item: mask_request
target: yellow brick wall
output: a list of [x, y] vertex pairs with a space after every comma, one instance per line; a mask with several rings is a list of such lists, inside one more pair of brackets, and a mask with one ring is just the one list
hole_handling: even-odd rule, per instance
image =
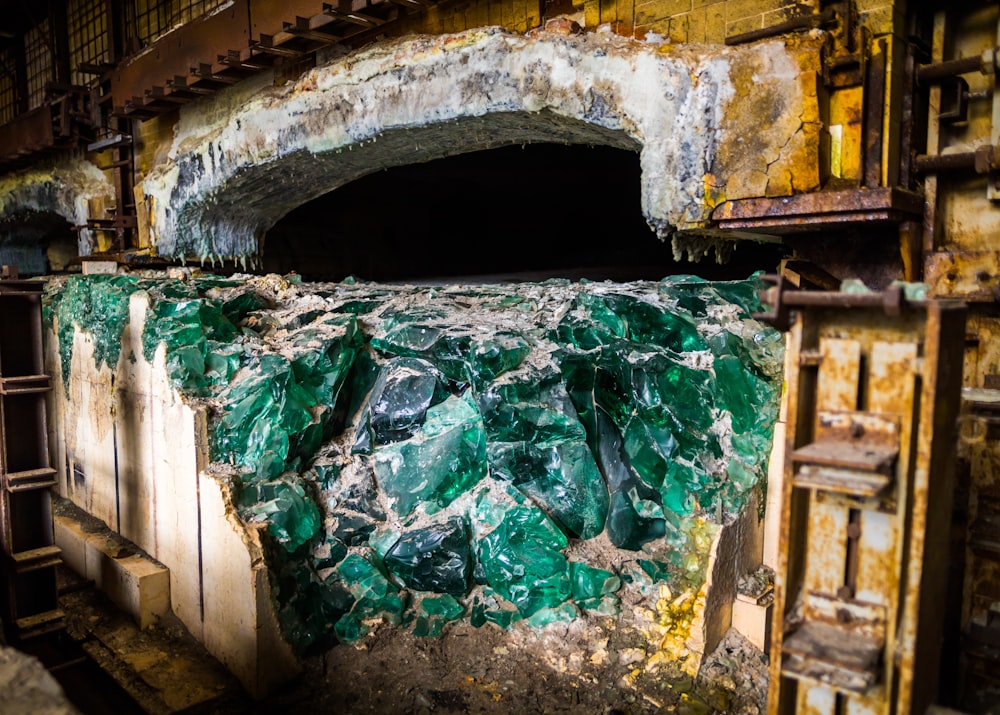
[[[796, 16], [817, 11], [819, 0], [675, 0], [572, 0], [561, 5], [575, 20], [589, 30], [608, 23], [620, 34], [642, 37], [653, 32], [676, 42], [707, 43], [723, 43], [727, 37], [776, 25]], [[488, 25], [499, 25], [514, 31], [523, 32], [539, 26], [542, 20], [539, 0], [476, 0], [469, 2], [432, 7], [426, 13], [405, 23], [404, 32], [440, 33], [453, 32]], [[866, 11], [878, 15], [892, 12], [892, 3], [885, 0], [869, 0], [865, 5]]]
[[[608, 23], [619, 34], [642, 37], [651, 33], [667, 37], [674, 42], [702, 42], [722, 44], [727, 37], [776, 25], [792, 17], [817, 10], [819, 0], [685, 0], [568, 0], [558, 6], [589, 30]], [[524, 32], [539, 26], [542, 21], [539, 0], [474, 0], [430, 8], [424, 15], [405, 23], [405, 32], [423, 32], [432, 34], [459, 31], [487, 25], [499, 25], [516, 32]], [[879, 17], [892, 14], [892, 3], [885, 0], [869, 0], [863, 3], [865, 11]]]

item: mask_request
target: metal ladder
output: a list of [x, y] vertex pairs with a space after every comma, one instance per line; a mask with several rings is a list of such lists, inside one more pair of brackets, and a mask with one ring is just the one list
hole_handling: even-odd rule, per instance
[[776, 575], [769, 697], [770, 713], [808, 712], [823, 715], [924, 712], [937, 696], [957, 422], [963, 362], [965, 305], [958, 302], [906, 300], [899, 289], [864, 295], [784, 291], [780, 278], [763, 301], [775, 310], [769, 317], [780, 324], [794, 314], [786, 366], [788, 425], [783, 474], [779, 561]]
[[45, 397], [52, 385], [43, 367], [41, 316], [41, 295], [45, 285], [40, 281], [16, 280], [16, 271], [5, 271], [5, 277], [14, 274], [14, 278], [0, 279], [0, 480], [0, 542], [3, 589], [0, 598], [5, 637], [9, 643], [17, 644], [64, 629], [64, 614], [58, 603], [56, 568], [61, 562], [61, 551], [54, 541], [50, 488], [55, 485], [56, 470], [49, 466]]

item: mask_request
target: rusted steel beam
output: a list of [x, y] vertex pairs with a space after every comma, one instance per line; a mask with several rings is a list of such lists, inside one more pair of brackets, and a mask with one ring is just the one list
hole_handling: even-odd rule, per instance
[[261, 34], [259, 41], [251, 41], [251, 47], [266, 53], [284, 57], [294, 58], [298, 58], [307, 54], [305, 51], [284, 47], [275, 41], [274, 35]]
[[331, 17], [353, 23], [366, 28], [374, 28], [384, 23], [382, 19], [366, 14], [351, 10], [343, 10], [328, 3], [324, 3], [323, 12]]
[[143, 96], [146, 90], [154, 86], [164, 86], [167, 78], [187, 74], [191, 68], [217, 57], [221, 48], [238, 48], [246, 46], [249, 34], [248, 0], [232, 0], [232, 4], [222, 11], [204, 16], [181, 26], [156, 41], [150, 48], [156, 50], [145, 52], [119, 65], [111, 74], [111, 93], [116, 104], [136, 96]]
[[45, 104], [29, 112], [19, 115], [9, 122], [0, 127], [0, 156], [18, 153], [22, 148], [33, 147], [33, 151], [56, 146], [56, 141], [49, 103]]
[[778, 235], [815, 230], [819, 227], [842, 226], [873, 222], [892, 223], [921, 217], [923, 210], [923, 199], [920, 194], [895, 187], [818, 192], [775, 198], [758, 198], [727, 201], [715, 208], [711, 220], [712, 227], [722, 229], [737, 229]]
[[783, 34], [796, 31], [814, 29], [826, 26], [837, 18], [833, 7], [829, 7], [819, 14], [805, 14], [768, 27], [754, 30], [730, 36], [725, 38], [725, 44], [730, 46], [742, 44]]
[[988, 145], [980, 147], [972, 152], [935, 155], [919, 155], [915, 158], [914, 167], [918, 172], [927, 173], [934, 173], [952, 171], [973, 171], [978, 174], [985, 174], [993, 171], [1000, 170], [1000, 146]]
[[994, 74], [997, 69], [997, 61], [1000, 56], [1000, 47], [984, 51], [981, 55], [961, 58], [937, 63], [921, 65], [917, 71], [917, 77], [920, 82], [933, 83], [943, 79], [967, 73], [978, 72], [985, 74]]

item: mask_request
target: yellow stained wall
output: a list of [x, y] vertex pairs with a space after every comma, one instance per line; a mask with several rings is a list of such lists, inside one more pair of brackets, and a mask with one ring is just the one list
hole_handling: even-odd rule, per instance
[[[794, 2], [787, 0], [574, 0], [555, 6], [561, 13], [571, 15], [583, 27], [589, 30], [608, 23], [619, 34], [642, 37], [649, 33], [656, 33], [676, 42], [724, 44], [726, 37], [779, 24], [794, 16], [817, 9], [818, 1]], [[542, 14], [538, 0], [479, 0], [432, 7], [422, 15], [405, 23], [406, 31], [433, 33], [454, 32], [486, 25], [500, 25], [510, 30], [522, 32], [540, 26]], [[879, 5], [886, 6], [885, 0], [876, 0]]]

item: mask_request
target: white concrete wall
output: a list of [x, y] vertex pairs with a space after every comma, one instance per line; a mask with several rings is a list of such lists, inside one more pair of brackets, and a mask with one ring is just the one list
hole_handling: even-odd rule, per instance
[[169, 569], [171, 608], [191, 633], [241, 680], [251, 695], [262, 696], [297, 672], [298, 664], [289, 646], [281, 638], [271, 602], [271, 591], [257, 532], [245, 529], [236, 517], [228, 484], [203, 471], [208, 464], [207, 417], [205, 406], [186, 402], [169, 384], [162, 344], [151, 365], [143, 355], [141, 335], [148, 299], [141, 291], [130, 298], [130, 322], [123, 335], [121, 353], [116, 369], [96, 366], [91, 337], [76, 331], [68, 392], [62, 388], [57, 335], [51, 331], [47, 334], [46, 369], [55, 378], [49, 406], [50, 447], [58, 470], [58, 492], [105, 523]]

